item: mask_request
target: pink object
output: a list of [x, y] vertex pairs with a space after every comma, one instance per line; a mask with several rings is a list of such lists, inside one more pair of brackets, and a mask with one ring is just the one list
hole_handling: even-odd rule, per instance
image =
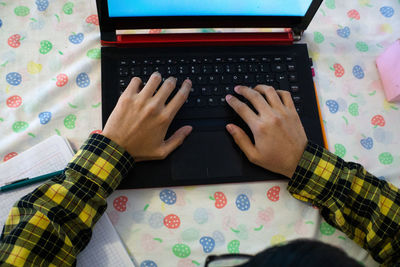
[[386, 97], [388, 101], [400, 101], [400, 38], [392, 45], [386, 49], [384, 53], [377, 58], [376, 62], [378, 69], [383, 85]]

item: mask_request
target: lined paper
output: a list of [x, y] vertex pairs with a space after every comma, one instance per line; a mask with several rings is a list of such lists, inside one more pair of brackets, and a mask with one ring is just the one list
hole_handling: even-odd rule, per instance
[[[5, 162], [0, 164], [0, 185], [27, 177], [34, 177], [64, 169], [68, 163], [73, 158], [74, 153], [67, 140], [57, 135], [55, 135], [27, 150], [15, 157]], [[77, 266], [134, 266], [121, 240], [106, 214], [104, 214], [94, 228], [91, 241], [82, 253], [78, 255], [77, 262]], [[33, 191], [40, 183], [18, 189], [0, 193], [0, 229], [2, 229], [9, 212], [16, 201], [17, 201], [23, 196]]]

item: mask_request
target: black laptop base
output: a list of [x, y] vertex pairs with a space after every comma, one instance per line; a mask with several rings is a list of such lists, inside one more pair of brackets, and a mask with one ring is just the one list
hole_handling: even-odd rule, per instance
[[132, 76], [139, 76], [145, 82], [153, 71], [158, 71], [166, 78], [170, 76], [178, 77], [178, 83], [188, 77], [192, 79], [194, 89], [187, 102], [178, 113], [167, 134], [167, 138], [177, 129], [184, 125], [191, 125], [195, 128], [182, 145], [164, 160], [136, 163], [132, 172], [120, 184], [119, 189], [175, 186], [243, 182], [284, 179], [285, 177], [268, 171], [250, 163], [236, 145], [225, 129], [226, 124], [232, 122], [244, 128], [251, 137], [251, 133], [244, 123], [223, 100], [227, 93], [234, 94], [233, 87], [238, 84], [253, 86], [260, 84], [269, 84], [278, 89], [291, 91], [308, 139], [320, 145], [324, 145], [307, 48], [303, 43], [289, 46], [201, 47], [155, 48], [122, 48], [102, 47], [102, 85], [103, 123], [104, 125], [124, 89]]

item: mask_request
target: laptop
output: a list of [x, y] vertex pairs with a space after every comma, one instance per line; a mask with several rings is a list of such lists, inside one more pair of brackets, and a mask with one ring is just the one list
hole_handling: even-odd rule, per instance
[[[226, 0], [213, 1], [209, 0], [195, 1], [177, 0], [97, 0], [101, 37], [102, 103], [102, 120], [104, 125], [116, 104], [120, 95], [125, 89], [132, 77], [137, 76], [146, 82], [154, 71], [160, 72], [164, 79], [173, 76], [178, 78], [177, 90], [186, 77], [192, 80], [193, 86], [190, 96], [176, 116], [169, 128], [166, 139], [183, 125], [192, 125], [194, 129], [181, 146], [172, 153], [163, 161], [138, 162], [125, 180], [120, 184], [119, 189], [177, 186], [224, 183], [246, 182], [285, 179], [282, 175], [270, 172], [250, 163], [234, 142], [224, 126], [230, 122], [241, 126], [252, 139], [251, 132], [244, 122], [237, 116], [225, 101], [225, 94], [235, 94], [233, 90], [235, 85], [246, 85], [254, 88], [257, 84], [268, 84], [277, 89], [290, 91], [309, 140], [326, 147], [318, 101], [312, 77], [312, 62], [309, 57], [306, 44], [297, 44], [321, 4], [322, 0], [250, 0], [246, 1]], [[207, 30], [200, 33], [123, 34], [120, 30], [157, 29], [173, 29], [188, 28], [195, 29], [228, 28], [242, 29], [257, 28], [272, 28], [272, 31], [214, 32]]]

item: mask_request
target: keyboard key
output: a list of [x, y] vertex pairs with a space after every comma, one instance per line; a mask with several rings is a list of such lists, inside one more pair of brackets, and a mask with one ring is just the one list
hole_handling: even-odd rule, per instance
[[261, 84], [265, 83], [266, 81], [265, 75], [261, 74], [256, 74], [255, 79], [256, 83]]
[[130, 70], [131, 77], [132, 76], [138, 76], [142, 75], [142, 72], [140, 67], [132, 67]]
[[274, 70], [272, 71], [278, 72], [282, 72], [286, 71], [286, 66], [283, 64], [274, 64], [272, 69]]
[[200, 86], [201, 94], [204, 95], [210, 95], [212, 94], [211, 87], [209, 86], [202, 86], [201, 88]]
[[216, 96], [221, 95], [222, 95], [222, 91], [223, 92], [221, 87], [219, 86], [215, 86], [211, 87], [211, 90], [213, 95], [218, 95]]
[[223, 94], [227, 95], [228, 94], [233, 94], [234, 92], [234, 86], [224, 86], [223, 89]]
[[296, 69], [296, 68], [295, 64], [290, 63], [292, 64], [287, 64], [287, 67], [288, 71], [295, 71]]
[[262, 57], [261, 60], [263, 62], [268, 62], [266, 63], [272, 62], [272, 59], [269, 57]]
[[211, 75], [207, 78], [209, 79], [209, 83], [212, 84], [218, 84], [220, 79], [219, 80], [219, 76], [215, 75]]
[[179, 66], [178, 69], [178, 74], [187, 74], [189, 73], [189, 69], [187, 65], [183, 65], [185, 66]]
[[227, 103], [225, 97], [221, 97], [220, 96], [218, 105], [223, 106], [227, 106]]
[[248, 71], [251, 73], [255, 73], [259, 72], [259, 68], [258, 65], [254, 64], [249, 64], [248, 67]]
[[216, 106], [218, 105], [218, 101], [216, 97], [208, 97], [207, 101], [208, 105], [212, 106]]
[[189, 98], [191, 98], [191, 96], [197, 96], [201, 94], [200, 88], [198, 87], [192, 87], [191, 90], [189, 97], [190, 96]]
[[152, 69], [155, 71], [158, 71], [163, 77], [166, 73], [165, 69], [166, 70], [164, 66], [156, 66]]
[[270, 70], [270, 65], [267, 63], [261, 63], [263, 64], [259, 64], [259, 71], [263, 73], [271, 71]]
[[297, 82], [297, 75], [294, 73], [290, 73], [289, 76], [289, 81], [292, 82]]
[[168, 66], [166, 69], [166, 74], [169, 75], [176, 75], [177, 73], [177, 67], [175, 66]]
[[234, 76], [229, 74], [225, 74], [220, 76], [220, 80], [222, 84], [228, 84], [232, 83], [233, 77]]
[[196, 105], [195, 100], [195, 98], [191, 97], [189, 97], [185, 102], [184, 107], [194, 107]]
[[286, 56], [286, 61], [290, 62], [294, 60], [293, 57], [290, 56]]
[[229, 64], [225, 66], [225, 72], [228, 73], [234, 73], [236, 68], [235, 67], [233, 64]]
[[296, 105], [297, 104], [301, 103], [301, 97], [299, 96], [292, 96], [293, 101]]
[[201, 72], [201, 66], [199, 65], [194, 65], [190, 66], [190, 73], [193, 74], [200, 74]]
[[233, 74], [233, 83], [237, 85], [241, 83], [242, 83], [243, 79], [243, 76], [239, 74], [235, 74], [234, 76]]
[[196, 106], [201, 107], [201, 106], [205, 106], [206, 104], [206, 99], [203, 97], [197, 97], [196, 96], [195, 101]]
[[202, 69], [203, 74], [209, 74], [213, 73], [213, 69], [211, 65], [204, 65]]
[[119, 70], [119, 75], [125, 77], [126, 75], [127, 77], [129, 73], [128, 72], [128, 68], [126, 67], [120, 67]]
[[253, 74], [245, 74], [243, 77], [243, 82], [247, 84], [254, 83], [255, 81], [255, 75]]
[[279, 63], [282, 61], [282, 57], [278, 56], [276, 57], [275, 58], [274, 56], [273, 61]]
[[207, 83], [207, 78], [206, 80], [205, 76], [196, 76], [193, 82], [196, 84], [202, 85]]
[[120, 65], [123, 66], [127, 66], [128, 64], [128, 60], [124, 59], [121, 59], [120, 61]]
[[150, 66], [146, 66], [144, 67], [143, 67], [142, 72], [143, 76], [144, 74], [145, 76], [150, 75], [154, 72], [152, 67]]
[[214, 68], [214, 73], [221, 74], [224, 72], [224, 66], [222, 65], [215, 65]]
[[299, 92], [299, 86], [297, 85], [291, 85], [290, 87], [290, 91], [293, 93], [295, 93]]
[[247, 73], [248, 69], [247, 70], [247, 65], [243, 64], [238, 64], [236, 68], [236, 72], [239, 73]]

